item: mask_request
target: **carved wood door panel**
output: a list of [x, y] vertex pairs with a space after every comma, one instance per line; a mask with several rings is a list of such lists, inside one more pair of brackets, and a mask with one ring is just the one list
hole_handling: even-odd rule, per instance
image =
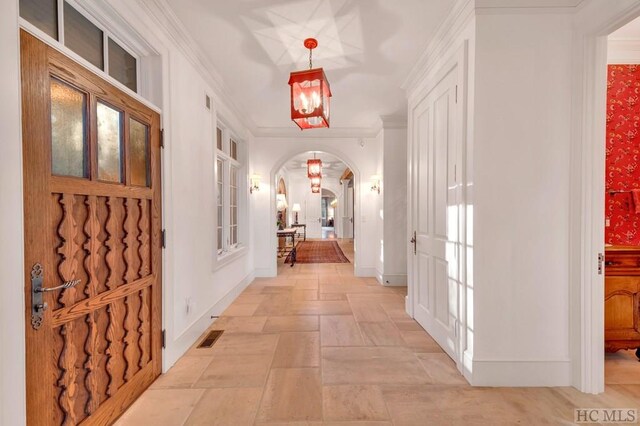
[[[161, 247], [160, 118], [158, 114], [31, 35], [21, 31], [21, 52], [24, 182], [27, 420], [30, 425], [111, 424], [161, 372]], [[67, 285], [59, 290], [33, 292], [33, 285], [39, 283], [45, 289]]]

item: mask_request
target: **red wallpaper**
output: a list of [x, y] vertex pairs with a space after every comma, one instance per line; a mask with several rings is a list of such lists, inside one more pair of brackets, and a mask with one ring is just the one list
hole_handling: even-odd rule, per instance
[[609, 65], [608, 69], [606, 133], [606, 189], [605, 202], [606, 209], [605, 216], [609, 221], [609, 226], [605, 226], [605, 243], [617, 245], [633, 245], [640, 246], [640, 213], [635, 213], [635, 206], [630, 192], [617, 193], [610, 196], [609, 191], [626, 191], [636, 188], [640, 189], [640, 138], [638, 134], [640, 127], [640, 65]]

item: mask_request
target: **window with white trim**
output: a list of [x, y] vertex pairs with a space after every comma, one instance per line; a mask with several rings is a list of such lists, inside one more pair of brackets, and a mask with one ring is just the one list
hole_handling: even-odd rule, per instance
[[244, 199], [246, 194], [242, 189], [247, 185], [243, 185], [244, 179], [244, 166], [242, 162], [242, 143], [236, 140], [229, 129], [220, 124], [216, 128], [216, 168], [217, 230], [217, 252], [219, 257], [232, 252], [242, 246], [242, 226], [243, 208], [246, 203]]

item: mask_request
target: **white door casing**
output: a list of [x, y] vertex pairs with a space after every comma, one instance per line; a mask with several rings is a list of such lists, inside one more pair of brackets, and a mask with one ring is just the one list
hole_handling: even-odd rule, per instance
[[410, 207], [410, 231], [415, 231], [415, 253], [411, 246], [409, 266], [410, 276], [410, 311], [416, 320], [457, 363], [458, 368], [462, 370], [462, 352], [465, 348], [464, 340], [460, 336], [464, 326], [465, 289], [464, 284], [466, 278], [464, 220], [464, 116], [462, 108], [462, 93], [466, 51], [463, 47], [459, 54], [444, 67], [421, 98], [412, 103], [410, 118]]

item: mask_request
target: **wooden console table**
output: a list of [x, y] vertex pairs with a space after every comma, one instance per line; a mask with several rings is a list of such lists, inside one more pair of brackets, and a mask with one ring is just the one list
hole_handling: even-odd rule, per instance
[[[293, 267], [296, 261], [296, 255], [297, 255], [295, 238], [296, 239], [297, 230], [293, 228], [288, 228], [283, 230], [277, 230], [277, 238], [285, 238], [285, 243], [283, 247], [278, 247], [278, 257], [285, 257], [291, 255], [291, 267]], [[291, 244], [290, 247], [287, 243], [287, 239], [291, 239]]]
[[[303, 241], [306, 241], [306, 224], [293, 224], [292, 223], [291, 228], [296, 229], [297, 233], [296, 236], [299, 238], [303, 237]], [[302, 228], [302, 232], [299, 231], [299, 228]]]

